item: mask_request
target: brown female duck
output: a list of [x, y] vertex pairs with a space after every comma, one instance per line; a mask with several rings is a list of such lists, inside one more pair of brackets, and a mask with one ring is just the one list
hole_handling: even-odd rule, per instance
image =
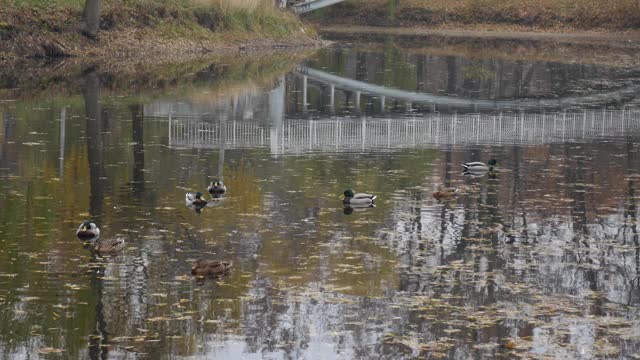
[[442, 188], [437, 191], [432, 193], [432, 195], [436, 200], [440, 200], [449, 199], [459, 194], [459, 189], [451, 188]]
[[219, 276], [224, 275], [229, 272], [229, 271], [233, 263], [226, 261], [220, 261], [201, 259], [197, 259], [192, 265], [191, 273], [194, 275], [203, 277], [206, 276]]
[[112, 255], [117, 253], [124, 248], [125, 240], [121, 238], [116, 238], [114, 239], [110, 239], [100, 240], [95, 243], [94, 250], [100, 254]]

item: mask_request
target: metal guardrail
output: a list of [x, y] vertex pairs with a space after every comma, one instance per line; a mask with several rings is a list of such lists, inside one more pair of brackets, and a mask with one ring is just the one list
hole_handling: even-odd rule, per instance
[[312, 1], [307, 1], [295, 4], [291, 6], [293, 10], [297, 13], [304, 13], [319, 9], [325, 7], [341, 2], [346, 0], [310, 0]]

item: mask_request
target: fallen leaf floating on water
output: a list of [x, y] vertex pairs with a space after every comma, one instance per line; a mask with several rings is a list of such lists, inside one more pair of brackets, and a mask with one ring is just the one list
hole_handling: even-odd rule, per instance
[[34, 301], [40, 299], [39, 297], [33, 296], [26, 296], [19, 299], [22, 301], [27, 302]]
[[166, 317], [154, 317], [152, 318], [148, 318], [147, 321], [150, 322], [168, 321], [171, 320], [170, 318]]

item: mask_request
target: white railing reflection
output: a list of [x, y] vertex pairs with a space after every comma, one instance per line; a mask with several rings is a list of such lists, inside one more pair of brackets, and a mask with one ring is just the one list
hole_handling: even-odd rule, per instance
[[[311, 120], [288, 119], [267, 125], [263, 122], [252, 120], [245, 121], [231, 120], [222, 125], [216, 119], [197, 116], [170, 116], [169, 127], [169, 146], [189, 148], [218, 148], [223, 141], [226, 149], [269, 147], [273, 153], [296, 153], [312, 151], [350, 151], [487, 144], [519, 144], [526, 145], [580, 141], [640, 131], [640, 110], [622, 109], [618, 110], [588, 110], [577, 112], [537, 113], [460, 114], [438, 114], [406, 118], [334, 118]], [[221, 126], [226, 126], [226, 136], [221, 138]]]

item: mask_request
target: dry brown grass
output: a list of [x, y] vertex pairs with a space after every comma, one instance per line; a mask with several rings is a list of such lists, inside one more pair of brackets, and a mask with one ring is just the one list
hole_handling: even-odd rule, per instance
[[252, 12], [261, 7], [274, 7], [273, 1], [267, 0], [191, 0], [194, 4], [202, 6], [218, 6], [224, 9], [230, 10], [231, 9], [241, 9]]
[[640, 29], [640, 0], [634, 0], [455, 0], [353, 0], [327, 10], [322, 20], [328, 22], [339, 22], [347, 18], [351, 21], [356, 20], [359, 24], [374, 25], [437, 25], [448, 23], [477, 24], [514, 24], [535, 27], [568, 28], [567, 27], [583, 29], [596, 28], [621, 29]]
[[[266, 6], [274, 7], [273, 1], [267, 0], [135, 0], [131, 1], [125, 1], [129, 4], [141, 3], [156, 4], [173, 4], [179, 6], [208, 6], [229, 8], [236, 9], [253, 10], [259, 7]], [[28, 7], [49, 8], [53, 7], [60, 8], [82, 8], [85, 0], [0, 0], [0, 5], [6, 7]], [[103, 5], [107, 6], [112, 5], [118, 1], [109, 0]]]
[[[101, 12], [101, 21], [98, 42], [90, 41], [80, 34], [81, 6], [84, 0], [0, 0], [0, 54], [0, 58], [59, 56], [82, 56], [87, 50], [96, 51], [103, 47], [126, 45], [131, 49], [122, 50], [127, 53], [138, 52], [147, 43], [169, 42], [194, 44], [195, 48], [206, 52], [217, 44], [226, 44], [236, 47], [247, 40], [263, 39], [263, 42], [307, 39], [314, 34], [312, 29], [305, 26], [293, 13], [276, 8], [271, 0], [107, 0]], [[141, 39], [149, 37], [146, 42]]]

